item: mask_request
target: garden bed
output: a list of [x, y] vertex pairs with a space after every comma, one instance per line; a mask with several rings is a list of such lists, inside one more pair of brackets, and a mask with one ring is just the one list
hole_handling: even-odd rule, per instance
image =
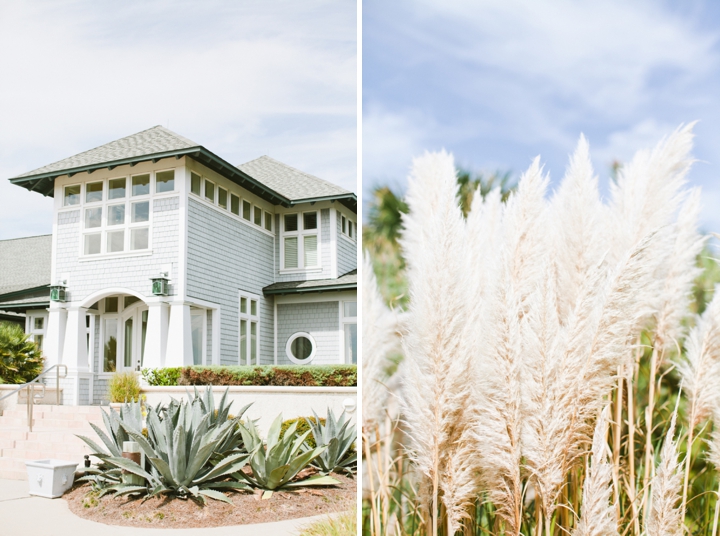
[[343, 475], [331, 474], [340, 484], [336, 486], [309, 488], [298, 488], [292, 491], [275, 492], [269, 500], [262, 500], [259, 493], [242, 492], [226, 493], [233, 505], [211, 499], [203, 506], [194, 501], [163, 497], [144, 500], [127, 496], [115, 498], [110, 494], [97, 500], [88, 484], [76, 486], [62, 497], [67, 500], [70, 510], [79, 517], [106, 524], [139, 527], [166, 528], [184, 528], [211, 527], [272, 522], [351, 510], [356, 505], [357, 481], [353, 478]]

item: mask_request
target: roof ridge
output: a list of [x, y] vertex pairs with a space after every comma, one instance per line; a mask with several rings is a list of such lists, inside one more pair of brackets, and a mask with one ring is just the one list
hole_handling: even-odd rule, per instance
[[48, 237], [52, 237], [52, 233], [48, 233], [50, 234], [36, 235], [25, 237], [20, 237], [5, 239], [0, 239], [0, 242], [7, 242], [17, 240], [25, 240], [35, 238]]

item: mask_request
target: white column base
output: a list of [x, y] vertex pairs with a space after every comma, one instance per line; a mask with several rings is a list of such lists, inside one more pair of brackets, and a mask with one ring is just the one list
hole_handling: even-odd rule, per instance
[[173, 303], [170, 307], [170, 314], [167, 346], [164, 367], [176, 367], [193, 365], [190, 306], [184, 303]]

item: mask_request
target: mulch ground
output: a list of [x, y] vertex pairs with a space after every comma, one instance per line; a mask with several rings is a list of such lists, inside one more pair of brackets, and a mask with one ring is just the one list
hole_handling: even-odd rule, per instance
[[357, 481], [346, 476], [334, 474], [330, 475], [341, 483], [337, 486], [297, 488], [292, 491], [275, 492], [270, 499], [262, 500], [261, 493], [239, 492], [224, 493], [234, 505], [208, 498], [204, 506], [192, 500], [162, 497], [152, 498], [145, 501], [139, 498], [125, 497], [114, 498], [111, 494], [97, 499], [92, 492], [89, 484], [77, 485], [63, 496], [68, 502], [71, 511], [80, 517], [105, 524], [139, 527], [176, 528], [211, 527], [271, 522], [345, 511], [353, 508], [356, 503]]

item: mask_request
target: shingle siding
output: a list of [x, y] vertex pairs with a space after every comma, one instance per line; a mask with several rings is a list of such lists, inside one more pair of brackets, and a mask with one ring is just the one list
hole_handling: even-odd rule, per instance
[[220, 362], [226, 365], [238, 364], [238, 328], [239, 289], [259, 296], [260, 330], [260, 362], [273, 363], [273, 300], [262, 297], [262, 288], [273, 282], [273, 238], [267, 234], [190, 198], [188, 208], [187, 297], [208, 301], [221, 307]]
[[278, 364], [295, 364], [287, 357], [286, 350], [287, 342], [292, 335], [298, 332], [307, 332], [316, 340], [317, 349], [312, 364], [341, 364], [340, 353], [339, 314], [339, 301], [328, 302], [285, 304], [277, 305], [278, 317]]
[[338, 277], [349, 272], [349, 271], [357, 269], [357, 241], [353, 241], [346, 237], [342, 232], [340, 214], [338, 214], [337, 223], [337, 233], [338, 263]]

